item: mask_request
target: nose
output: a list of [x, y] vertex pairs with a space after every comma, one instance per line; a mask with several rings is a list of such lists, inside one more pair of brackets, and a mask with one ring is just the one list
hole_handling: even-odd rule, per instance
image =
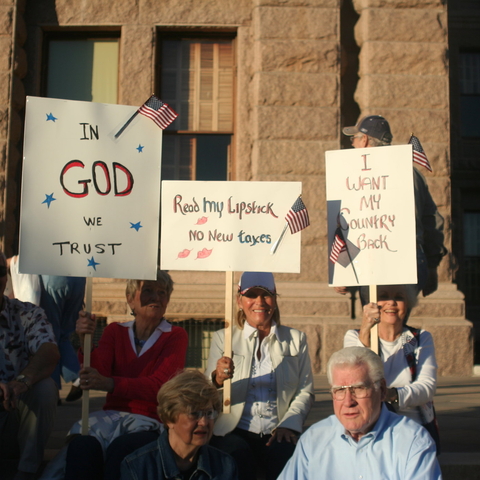
[[202, 415], [202, 417], [198, 420], [197, 424], [201, 426], [205, 426], [207, 425], [209, 421], [206, 416], [207, 415]]
[[347, 388], [346, 390], [345, 397], [343, 401], [343, 404], [346, 406], [355, 406], [357, 403], [356, 399], [351, 392], [350, 388]]

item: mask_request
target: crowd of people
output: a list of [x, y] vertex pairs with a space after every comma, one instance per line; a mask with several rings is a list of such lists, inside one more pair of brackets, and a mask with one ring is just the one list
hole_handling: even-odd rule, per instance
[[[370, 302], [367, 289], [361, 291], [363, 311], [360, 329], [345, 332], [344, 348], [331, 356], [327, 368], [334, 414], [304, 431], [305, 421], [314, 401], [313, 377], [305, 332], [282, 325], [274, 274], [264, 272], [244, 272], [240, 278], [236, 300], [238, 311], [232, 331], [232, 355], [225, 353], [225, 329], [214, 333], [205, 372], [184, 369], [188, 343], [186, 330], [171, 325], [164, 317], [173, 291], [173, 280], [167, 272], [158, 270], [156, 281], [128, 280], [126, 286], [126, 300], [133, 318], [130, 322], [109, 324], [91, 353], [90, 365], [82, 368], [85, 336], [95, 333], [97, 318], [82, 307], [86, 279], [40, 278], [41, 299], [36, 304], [5, 296], [8, 268], [6, 256], [0, 254], [0, 457], [19, 462], [15, 480], [36, 480], [59, 400], [60, 375], [67, 382], [76, 382], [76, 391], [95, 390], [107, 393], [103, 410], [88, 415], [88, 434], [82, 434], [81, 421], [72, 426], [62, 450], [42, 471], [43, 480], [145, 480], [149, 479], [236, 480], [280, 480], [346, 478], [354, 472], [358, 478], [421, 479], [441, 479], [437, 457], [440, 447], [433, 402], [436, 386], [437, 365], [431, 333], [408, 326], [409, 315], [421, 290], [425, 296], [437, 288], [436, 266], [444, 253], [441, 218], [428, 200], [428, 210], [418, 207], [417, 230], [422, 229], [418, 244], [418, 285], [390, 285], [378, 287], [376, 303]], [[392, 138], [388, 123], [383, 117], [371, 116], [344, 130], [355, 147], [389, 145]], [[231, 386], [231, 412], [222, 412], [222, 395], [227, 381]], [[378, 324], [378, 355], [371, 350], [371, 329]], [[424, 231], [433, 228], [442, 246], [433, 248]], [[69, 338], [74, 326], [81, 343], [75, 354]]]

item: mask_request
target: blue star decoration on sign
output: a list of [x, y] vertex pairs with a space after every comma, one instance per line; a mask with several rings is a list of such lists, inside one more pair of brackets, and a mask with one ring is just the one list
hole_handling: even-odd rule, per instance
[[53, 198], [53, 193], [49, 195], [47, 194], [45, 194], [45, 200], [41, 203], [43, 204], [47, 204], [48, 209], [49, 208], [52, 201], [54, 201], [57, 199]]
[[88, 267], [93, 267], [96, 272], [96, 266], [101, 264], [97, 262], [95, 262], [93, 255], [90, 260], [89, 258], [88, 261]]
[[130, 222], [131, 226], [130, 228], [132, 228], [136, 230], [138, 232], [140, 228], [143, 228], [143, 225], [142, 227], [141, 222], [134, 223]]
[[46, 121], [52, 121], [54, 122], [58, 119], [51, 113], [47, 114], [46, 115]]
[[143, 147], [140, 143], [137, 148], [136, 148], [140, 154], [141, 152], [142, 154], [144, 147], [144, 145]]

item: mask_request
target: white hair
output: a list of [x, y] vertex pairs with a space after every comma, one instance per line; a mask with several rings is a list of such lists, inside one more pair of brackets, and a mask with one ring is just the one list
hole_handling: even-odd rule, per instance
[[370, 381], [374, 384], [384, 378], [384, 371], [383, 362], [380, 357], [367, 347], [346, 347], [336, 352], [331, 356], [327, 365], [327, 375], [330, 386], [332, 384], [332, 377], [334, 369], [339, 366], [355, 366], [366, 365]]

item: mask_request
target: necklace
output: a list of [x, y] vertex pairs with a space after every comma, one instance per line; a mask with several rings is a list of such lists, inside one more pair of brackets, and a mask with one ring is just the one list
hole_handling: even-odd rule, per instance
[[137, 338], [136, 331], [136, 326], [134, 323], [133, 327], [134, 337], [134, 342], [137, 347], [140, 346], [138, 347], [144, 348], [142, 347], [146, 344], [147, 340], [142, 340]]

